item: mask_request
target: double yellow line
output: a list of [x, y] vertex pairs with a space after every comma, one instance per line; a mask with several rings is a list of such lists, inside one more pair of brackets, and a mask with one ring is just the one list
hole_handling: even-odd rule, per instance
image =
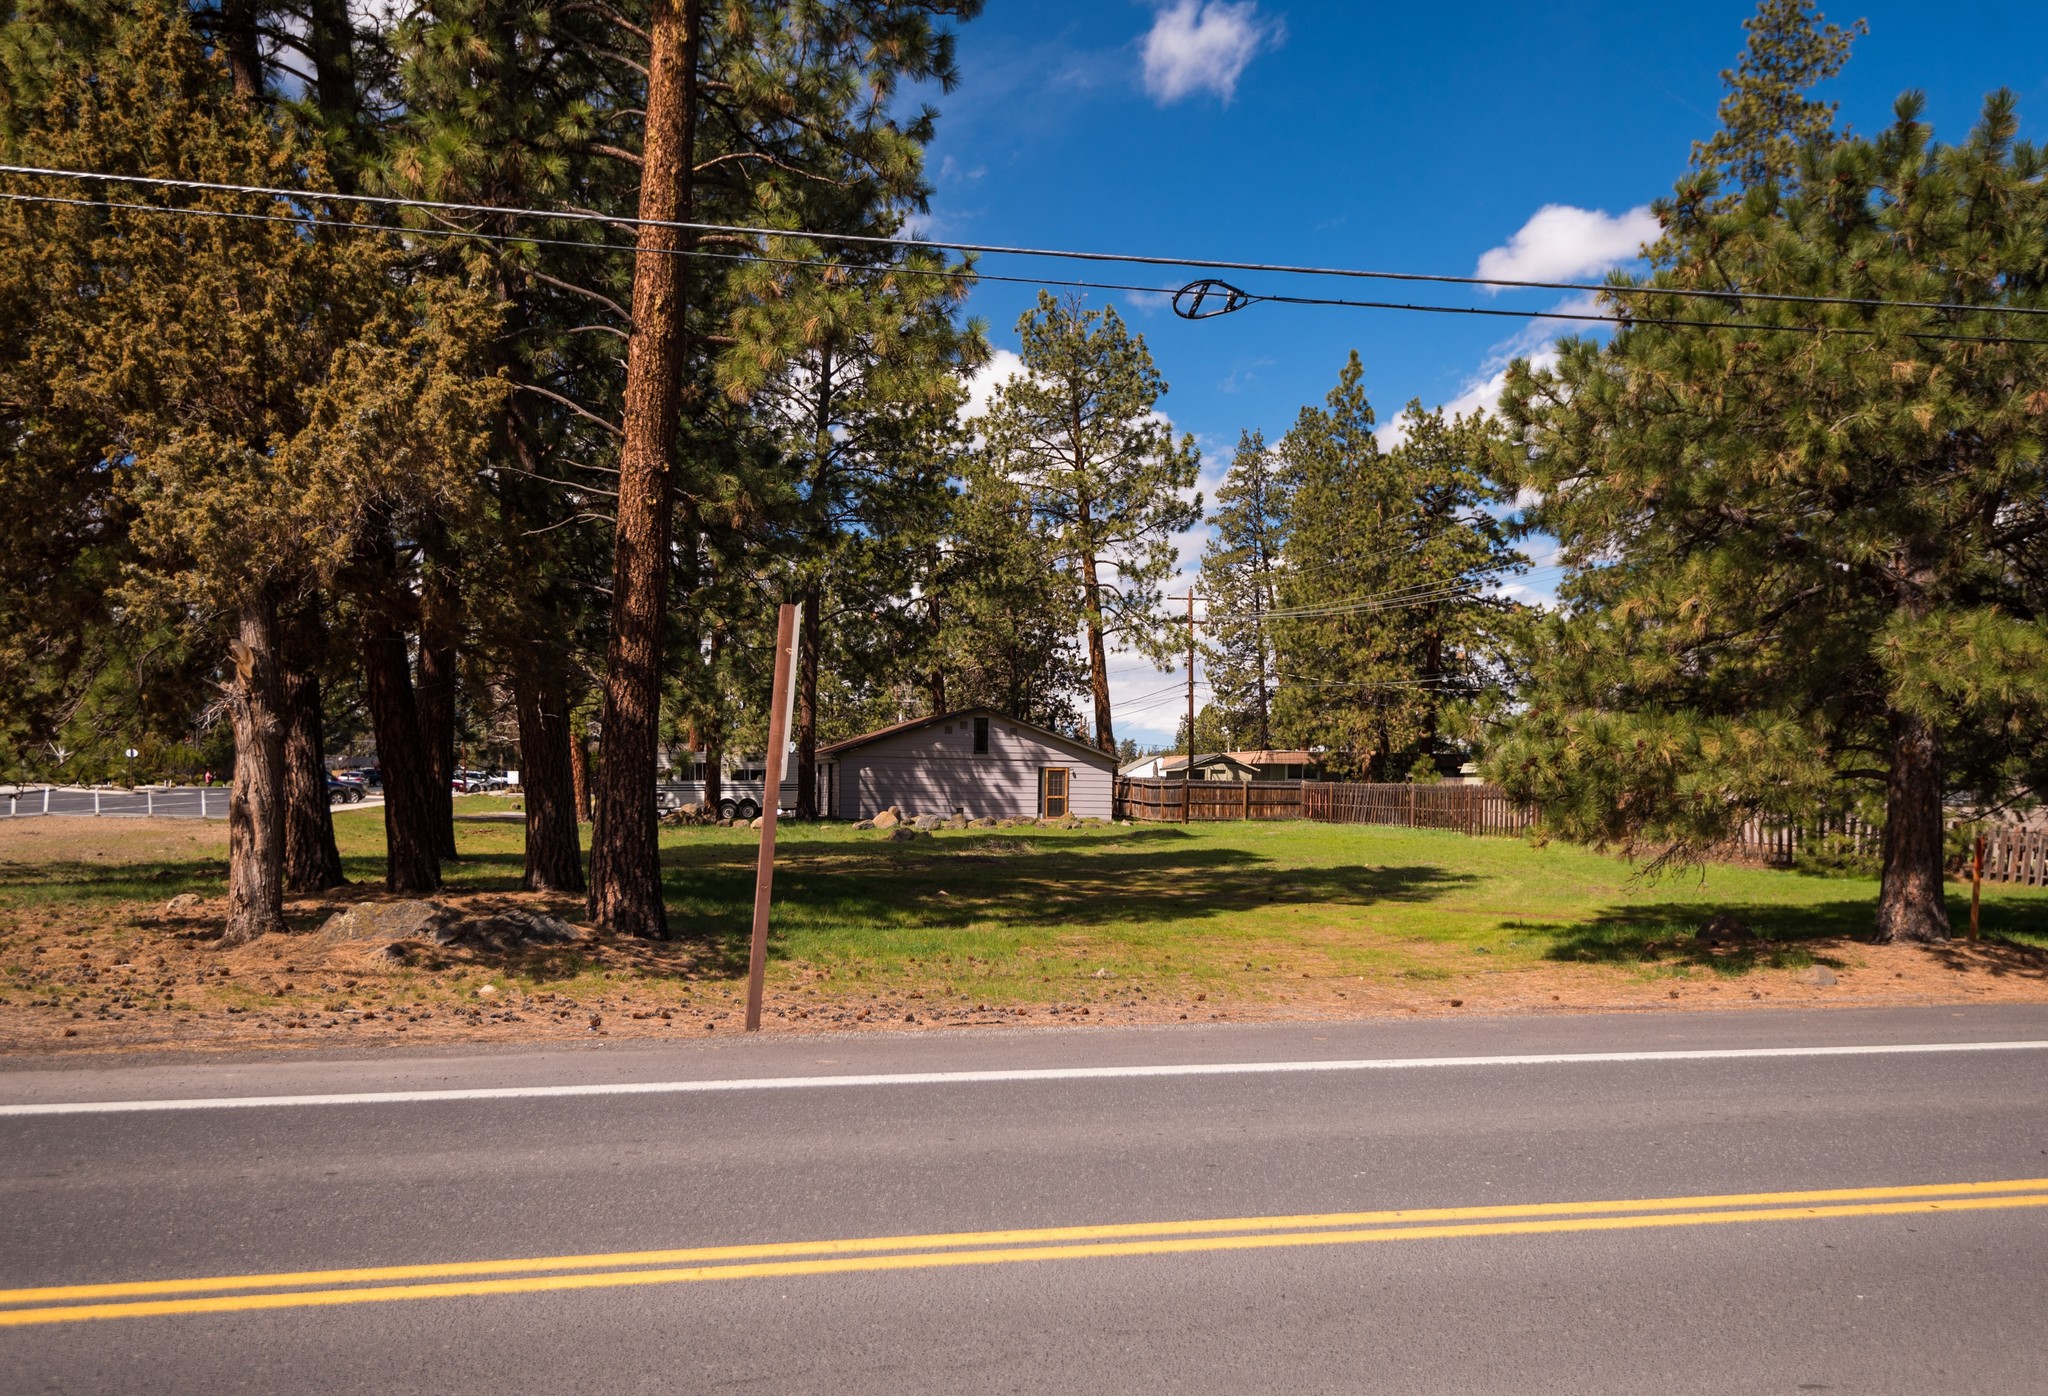
[[106, 1319], [200, 1314], [765, 1278], [1450, 1238], [1625, 1230], [2048, 1207], [2048, 1177], [1956, 1184], [1233, 1218], [931, 1234], [90, 1284], [0, 1290], [0, 1328]]

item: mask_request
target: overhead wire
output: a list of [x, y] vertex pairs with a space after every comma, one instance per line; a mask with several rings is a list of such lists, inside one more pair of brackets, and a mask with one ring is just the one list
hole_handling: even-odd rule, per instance
[[1658, 287], [1321, 266], [967, 242], [685, 220], [662, 220], [581, 210], [554, 210], [330, 191], [318, 191], [0, 163], [0, 174], [138, 184], [154, 187], [510, 217], [589, 222], [618, 227], [657, 228], [685, 232], [802, 239], [855, 246], [896, 247], [919, 246], [976, 255], [1014, 256], [1115, 264], [1187, 267], [1198, 269], [1512, 289], [1534, 289], [1870, 308], [1894, 307], [1970, 313], [2001, 312], [2048, 316], [2048, 307], [1991, 307], [1955, 302], [1761, 292], [1732, 289]]
[[[138, 184], [154, 187], [277, 198], [304, 204], [327, 202], [498, 216], [855, 245], [1097, 262], [1506, 288], [1579, 290], [1622, 295], [1649, 294], [1732, 302], [1763, 302], [1872, 309], [1901, 308], [1978, 315], [2048, 315], [2048, 307], [1830, 296], [1524, 280], [1167, 257], [1144, 254], [1100, 253], [673, 220], [651, 220], [579, 210], [550, 210], [108, 173], [0, 164], [0, 174]], [[1600, 324], [1619, 327], [1648, 326], [1883, 337], [1888, 331], [1874, 326], [1781, 324], [1639, 315], [1625, 310], [1613, 316], [1563, 310], [1537, 310], [1239, 292], [1238, 306], [1261, 303]], [[861, 265], [815, 259], [780, 259], [754, 253], [712, 253], [690, 248], [666, 248], [525, 237], [463, 229], [441, 229], [316, 219], [309, 215], [263, 215], [156, 205], [122, 204], [131, 211], [275, 220], [361, 231], [383, 231], [600, 250], [648, 252], [723, 260], [780, 263], [823, 269], [875, 270]], [[1175, 288], [983, 273], [977, 269], [907, 268], [889, 267], [892, 274], [1172, 295]], [[2048, 344], [2048, 338], [1899, 329], [1902, 337], [1942, 342], [2002, 344]], [[112, 202], [7, 193], [13, 201], [115, 206]]]

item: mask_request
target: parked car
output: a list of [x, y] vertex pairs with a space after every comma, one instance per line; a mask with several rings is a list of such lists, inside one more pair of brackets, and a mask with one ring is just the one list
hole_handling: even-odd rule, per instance
[[360, 802], [364, 797], [364, 788], [359, 784], [340, 779], [330, 775], [327, 782], [327, 788], [330, 805], [341, 804], [350, 804]]

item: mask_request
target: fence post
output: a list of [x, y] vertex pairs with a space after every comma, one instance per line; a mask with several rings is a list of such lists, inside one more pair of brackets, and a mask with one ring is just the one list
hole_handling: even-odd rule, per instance
[[1974, 841], [1972, 865], [1972, 878], [1969, 939], [1974, 942], [1980, 938], [1980, 907], [1982, 868], [1985, 845], [1985, 836], [1979, 831]]
[[1417, 827], [1417, 789], [1412, 779], [1408, 784], [1408, 827], [1412, 828]]
[[1248, 823], [1252, 817], [1251, 809], [1252, 805], [1252, 787], [1250, 782], [1244, 782], [1243, 787], [1243, 820]]

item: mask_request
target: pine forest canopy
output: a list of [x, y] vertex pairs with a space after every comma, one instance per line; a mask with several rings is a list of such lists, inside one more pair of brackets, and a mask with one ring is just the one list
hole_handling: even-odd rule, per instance
[[[1318, 748], [1334, 775], [1435, 780], [1476, 757], [1565, 835], [1696, 859], [1745, 818], [1881, 810], [1887, 823], [1881, 932], [1939, 936], [1945, 798], [2000, 804], [2043, 786], [2048, 377], [2006, 312], [2043, 306], [2044, 163], [2001, 94], [1961, 144], [1939, 145], [1910, 97], [1878, 135], [1844, 136], [1814, 86], [1842, 70], [1855, 37], [1796, 0], [1762, 3], [1712, 133], [1669, 199], [1645, 279], [1708, 329], [1641, 323], [1513, 368], [1497, 415], [1375, 414], [1356, 353], [1282, 433], [1244, 432], [1205, 520], [1194, 439], [1171, 424], [1166, 378], [1114, 305], [1044, 294], [1016, 325], [1022, 369], [964, 415], [989, 334], [964, 311], [978, 267], [904, 234], [931, 199], [924, 161], [939, 115], [911, 95], [954, 87], [954, 37], [980, 0], [646, 0], [574, 5], [438, 0], [386, 14], [326, 0], [19, 0], [0, 24], [0, 156], [6, 163], [311, 191], [294, 199], [193, 192], [207, 219], [11, 201], [0, 207], [0, 528], [0, 733], [16, 775], [79, 777], [133, 743], [151, 772], [234, 770], [233, 937], [276, 927], [283, 894], [340, 882], [322, 765], [343, 740], [373, 745], [387, 776], [388, 887], [428, 892], [455, 851], [449, 785], [460, 751], [487, 742], [516, 753], [526, 793], [528, 887], [589, 893], [592, 916], [619, 931], [666, 933], [653, 821], [657, 755], [701, 751], [709, 774], [764, 740], [775, 603], [801, 607], [797, 804], [818, 811], [819, 746], [898, 719], [980, 704], [1136, 754], [1111, 691], [1116, 656], [1173, 665], [1191, 640], [1178, 576], [1188, 535], [1203, 525], [1197, 638], [1209, 690], [1189, 736], [1206, 748]], [[1502, 594], [1546, 537], [1568, 570], [1555, 610], [1528, 610]], [[471, 211], [346, 204], [319, 191], [449, 201]], [[1731, 290], [1890, 301], [1884, 305], [1730, 301]], [[772, 237], [684, 233], [661, 220], [788, 230]], [[640, 225], [512, 216], [508, 209], [586, 210]], [[577, 826], [597, 817], [588, 872]]]

